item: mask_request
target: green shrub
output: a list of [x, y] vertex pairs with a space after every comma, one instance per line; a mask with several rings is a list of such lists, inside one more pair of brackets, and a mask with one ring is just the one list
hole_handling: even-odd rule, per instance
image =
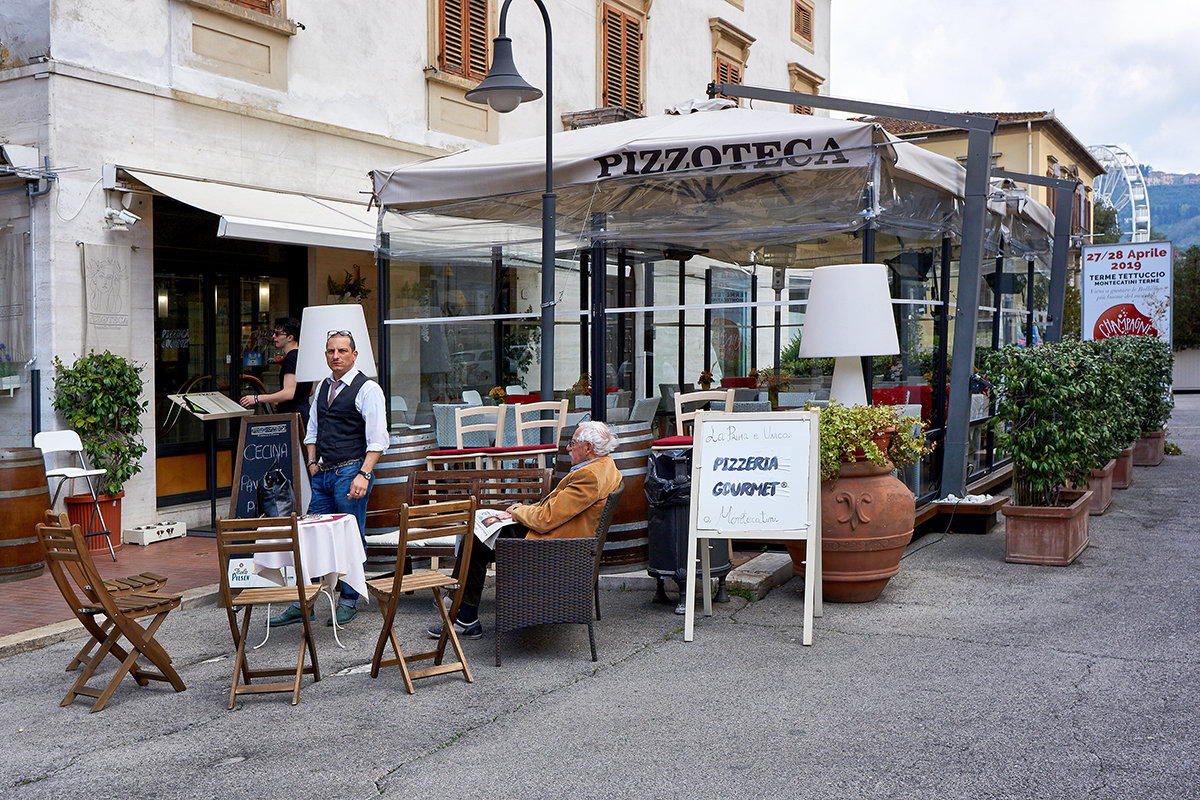
[[55, 394], [52, 406], [63, 414], [70, 428], [79, 434], [92, 467], [107, 469], [107, 474], [100, 479], [99, 491], [112, 495], [120, 492], [125, 482], [141, 471], [139, 460], [147, 452], [141, 437], [142, 427], [140, 416], [147, 408], [147, 403], [141, 399], [143, 384], [141, 374], [143, 367], [129, 360], [106, 351], [101, 353], [92, 352], [77, 359], [69, 368], [56, 357], [53, 362], [55, 370]]

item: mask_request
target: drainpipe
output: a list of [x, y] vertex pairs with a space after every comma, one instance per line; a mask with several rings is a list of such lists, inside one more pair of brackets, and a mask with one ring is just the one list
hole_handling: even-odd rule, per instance
[[38, 365], [36, 350], [38, 338], [38, 312], [36, 271], [32, 269], [36, 255], [36, 244], [35, 199], [48, 194], [58, 176], [50, 170], [49, 157], [43, 157], [45, 188], [40, 188], [41, 179], [27, 182], [25, 187], [29, 210], [29, 238], [31, 294], [30, 298], [32, 337], [33, 346], [26, 366], [30, 369], [31, 437], [41, 430], [41, 371]]

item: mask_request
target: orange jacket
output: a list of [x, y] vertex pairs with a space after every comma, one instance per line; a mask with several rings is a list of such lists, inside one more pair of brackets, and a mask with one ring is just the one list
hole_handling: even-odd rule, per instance
[[584, 538], [594, 536], [607, 497], [620, 485], [622, 478], [611, 456], [602, 456], [567, 474], [552, 492], [536, 504], [520, 505], [513, 509], [511, 516], [530, 530], [525, 538]]

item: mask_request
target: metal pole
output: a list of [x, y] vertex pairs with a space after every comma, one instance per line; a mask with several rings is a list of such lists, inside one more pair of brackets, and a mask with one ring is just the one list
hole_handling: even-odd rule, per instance
[[386, 322], [389, 304], [390, 290], [390, 278], [387, 260], [383, 254], [390, 244], [387, 233], [381, 234], [381, 247], [377, 256], [377, 317], [378, 331], [377, 344], [378, 362], [377, 366], [378, 380], [386, 396], [391, 397], [390, 378], [390, 337]]
[[593, 241], [591, 249], [591, 298], [590, 321], [591, 343], [591, 419], [606, 423], [607, 396], [606, 305], [607, 271], [607, 252], [604, 240], [605, 213], [594, 213], [591, 220]]
[[1054, 239], [1052, 255], [1048, 310], [1049, 320], [1046, 340], [1052, 343], [1060, 340], [1063, 332], [1062, 328], [1064, 310], [1070, 234], [1072, 219], [1073, 185], [1070, 191], [1060, 190], [1056, 193]]
[[1026, 347], [1032, 347], [1034, 343], [1034, 289], [1035, 267], [1033, 259], [1027, 259], [1027, 274], [1026, 297], [1027, 308], [1026, 317]]

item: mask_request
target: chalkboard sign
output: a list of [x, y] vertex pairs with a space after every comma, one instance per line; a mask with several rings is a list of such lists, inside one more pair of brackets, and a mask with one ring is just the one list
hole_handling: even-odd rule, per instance
[[[754, 540], [805, 541], [806, 567], [803, 644], [812, 645], [812, 619], [822, 614], [821, 573], [819, 450], [819, 412], [753, 412], [749, 413], [697, 412], [694, 422], [694, 443], [687, 561], [690, 565], [700, 553], [704, 614], [711, 617], [711, 587], [707, 540], [736, 538]], [[694, 626], [695, 570], [688, 570], [684, 640], [692, 642]]]
[[300, 502], [301, 451], [300, 418], [298, 414], [283, 414], [248, 417], [243, 418], [237, 446], [230, 509], [230, 518], [253, 518], [263, 516], [284, 516], [301, 513]]

